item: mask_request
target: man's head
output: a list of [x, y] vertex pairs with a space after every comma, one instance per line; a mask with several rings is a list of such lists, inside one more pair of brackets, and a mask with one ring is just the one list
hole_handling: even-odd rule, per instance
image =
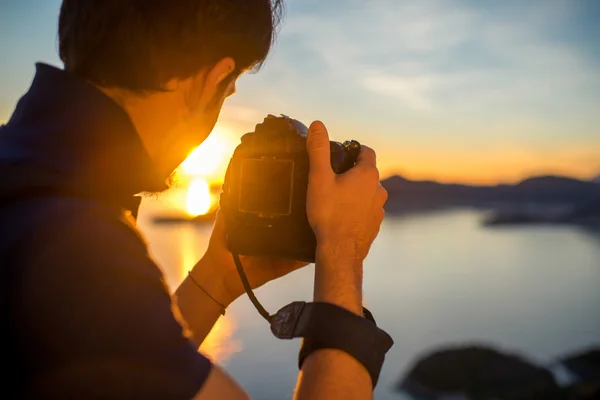
[[130, 115], [147, 148], [162, 173], [168, 173], [183, 160], [192, 147], [199, 145], [208, 135], [214, 126], [225, 98], [234, 92], [236, 78], [244, 72], [259, 69], [269, 53], [282, 12], [283, 0], [63, 0], [59, 20], [59, 51], [66, 70], [93, 83], [123, 106]]

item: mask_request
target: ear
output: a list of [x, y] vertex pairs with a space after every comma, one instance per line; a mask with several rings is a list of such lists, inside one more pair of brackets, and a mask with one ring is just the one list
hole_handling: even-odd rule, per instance
[[215, 98], [223, 95], [223, 82], [232, 75], [235, 69], [235, 61], [229, 57], [225, 57], [217, 62], [214, 66], [205, 69], [197, 75], [194, 79], [186, 100], [188, 106], [191, 110], [204, 109], [210, 104], [214, 103]]

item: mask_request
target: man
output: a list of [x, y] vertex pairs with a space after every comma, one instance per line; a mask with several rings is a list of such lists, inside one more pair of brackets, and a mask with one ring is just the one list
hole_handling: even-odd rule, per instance
[[[271, 46], [283, 4], [274, 0], [176, 0], [164, 1], [128, 0], [63, 0], [59, 21], [59, 49], [64, 71], [40, 63], [30, 89], [19, 102], [8, 124], [0, 129], [0, 170], [4, 176], [0, 191], [0, 261], [5, 275], [3, 293], [9, 336], [4, 361], [12, 375], [2, 390], [13, 398], [114, 398], [245, 399], [249, 397], [223, 370], [196, 351], [225, 307], [244, 293], [225, 245], [223, 222], [218, 217], [207, 252], [171, 298], [164, 284], [161, 273], [148, 255], [143, 239], [123, 210], [137, 214], [136, 194], [165, 191], [167, 179], [195, 145], [199, 145], [213, 129], [225, 98], [234, 93], [236, 78], [263, 63]], [[362, 263], [378, 232], [387, 195], [379, 183], [374, 151], [363, 147], [356, 166], [340, 177], [331, 171], [327, 130], [322, 123], [314, 122], [309, 133], [310, 177], [307, 212], [318, 241], [314, 300], [335, 305], [361, 316]], [[368, 370], [347, 352], [326, 347], [309, 353], [303, 364], [294, 396], [298, 399], [370, 399], [373, 386]], [[244, 258], [244, 265], [253, 288], [301, 267], [299, 263]]]

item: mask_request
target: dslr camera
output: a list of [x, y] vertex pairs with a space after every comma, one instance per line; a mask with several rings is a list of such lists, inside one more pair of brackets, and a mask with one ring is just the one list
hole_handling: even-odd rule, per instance
[[[301, 122], [283, 115], [279, 117], [268, 115], [260, 124], [256, 125], [255, 131], [245, 134], [234, 152], [227, 169], [220, 200], [221, 213], [224, 218], [226, 227], [227, 246], [233, 254], [285, 259], [309, 262], [315, 262], [316, 239], [307, 218], [306, 205], [309, 170], [309, 161], [306, 142], [309, 129]], [[334, 172], [340, 174], [353, 167], [360, 151], [360, 144], [353, 140], [342, 143], [330, 141], [331, 166]]]

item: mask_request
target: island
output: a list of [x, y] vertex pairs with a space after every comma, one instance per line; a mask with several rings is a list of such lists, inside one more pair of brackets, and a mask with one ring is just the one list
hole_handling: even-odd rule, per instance
[[483, 221], [486, 226], [514, 224], [574, 224], [592, 226], [600, 226], [600, 183], [593, 181], [588, 181], [562, 176], [538, 176], [529, 178], [515, 184], [484, 185], [447, 184], [434, 181], [413, 181], [400, 176], [393, 176], [382, 181], [382, 185], [388, 192], [389, 197], [385, 207], [387, 213], [394, 214], [445, 208], [468, 207], [490, 211]]

